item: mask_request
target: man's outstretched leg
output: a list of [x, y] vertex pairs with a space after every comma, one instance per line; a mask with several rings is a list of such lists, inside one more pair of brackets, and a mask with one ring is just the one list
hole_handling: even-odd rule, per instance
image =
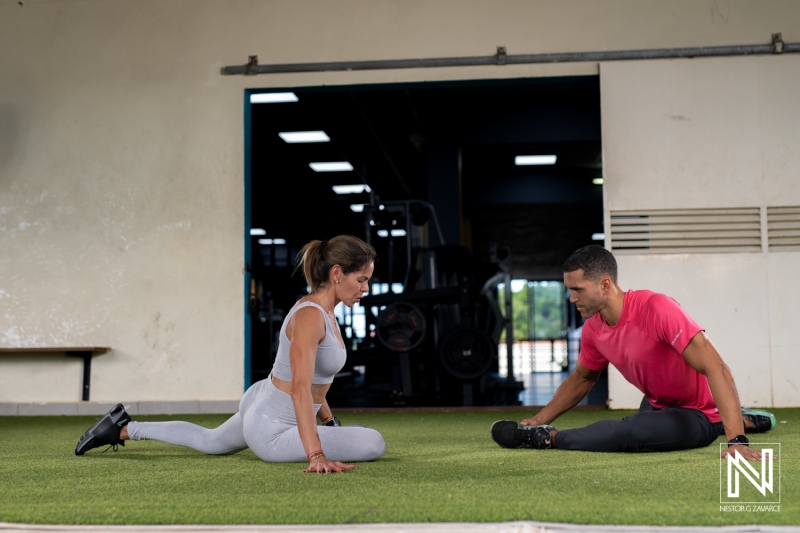
[[679, 408], [669, 408], [661, 410], [645, 411], [617, 420], [607, 420], [596, 422], [585, 427], [560, 431], [555, 434], [553, 440], [553, 448], [576, 450], [616, 452], [655, 451], [672, 451], [705, 447], [715, 441], [719, 435], [719, 424], [711, 423], [702, 412], [693, 409]]
[[701, 412], [691, 409], [669, 408], [661, 410], [644, 411], [620, 420], [602, 420], [584, 427], [559, 431], [551, 426], [523, 426], [509, 420], [501, 420], [494, 423], [491, 429], [492, 437], [501, 447], [545, 449], [551, 448], [590, 451], [617, 452], [652, 451], [669, 451], [704, 447], [715, 441], [719, 434], [719, 425], [711, 423]]

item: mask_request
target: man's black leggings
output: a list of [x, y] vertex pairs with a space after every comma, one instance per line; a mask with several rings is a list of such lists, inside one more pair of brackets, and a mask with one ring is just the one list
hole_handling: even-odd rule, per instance
[[694, 409], [675, 407], [660, 409], [653, 408], [645, 397], [638, 413], [618, 420], [603, 420], [581, 428], [562, 430], [557, 432], [554, 439], [554, 448], [560, 449], [611, 452], [671, 451], [705, 447], [714, 442], [723, 431], [722, 423], [711, 423], [702, 412]]

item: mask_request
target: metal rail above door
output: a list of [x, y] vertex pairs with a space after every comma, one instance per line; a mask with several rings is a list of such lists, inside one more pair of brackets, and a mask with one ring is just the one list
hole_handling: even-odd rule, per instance
[[471, 66], [560, 63], [573, 62], [597, 62], [627, 60], [663, 59], [709, 57], [757, 55], [771, 55], [800, 52], [800, 43], [784, 43], [780, 32], [771, 35], [771, 44], [703, 47], [635, 50], [509, 55], [505, 46], [498, 46], [495, 55], [485, 56], [362, 61], [308, 63], [258, 64], [258, 55], [250, 55], [247, 64], [221, 67], [222, 75], [248, 75], [286, 73], [420, 68]]

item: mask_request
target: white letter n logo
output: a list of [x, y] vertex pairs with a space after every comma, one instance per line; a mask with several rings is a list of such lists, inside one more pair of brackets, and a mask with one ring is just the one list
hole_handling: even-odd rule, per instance
[[766, 490], [773, 494], [773, 449], [762, 449], [761, 473], [760, 474], [740, 455], [738, 451], [734, 451], [733, 457], [727, 454], [727, 496], [733, 498], [739, 496], [739, 476], [740, 472], [763, 496], [766, 496]]

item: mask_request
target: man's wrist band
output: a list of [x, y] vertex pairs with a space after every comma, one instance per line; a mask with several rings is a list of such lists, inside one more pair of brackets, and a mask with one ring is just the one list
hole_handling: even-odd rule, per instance
[[747, 446], [749, 443], [749, 439], [744, 435], [739, 435], [728, 441], [728, 446], [737, 445], [735, 444], [743, 445]]

